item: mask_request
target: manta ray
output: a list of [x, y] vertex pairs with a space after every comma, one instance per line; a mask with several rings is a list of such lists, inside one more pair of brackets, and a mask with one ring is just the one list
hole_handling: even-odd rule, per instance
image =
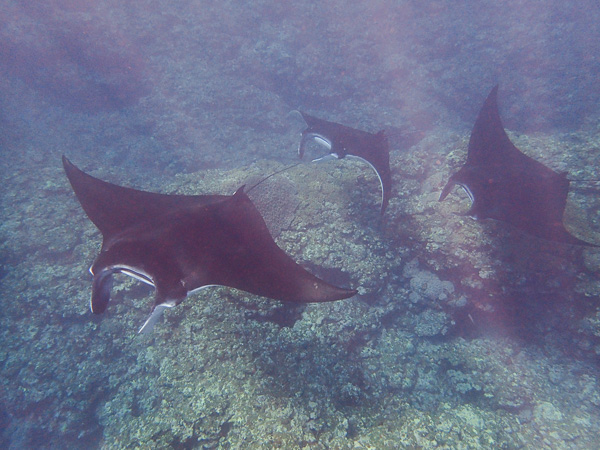
[[228, 286], [254, 294], [282, 301], [303, 303], [332, 301], [352, 297], [358, 291], [333, 286], [311, 274], [292, 259], [274, 242], [261, 215], [247, 195], [242, 185], [233, 195], [171, 195], [147, 192], [112, 184], [93, 177], [80, 170], [63, 156], [64, 169], [78, 200], [88, 217], [102, 233], [103, 239], [100, 253], [89, 270], [93, 277], [91, 303], [92, 312], [98, 314], [105, 312], [109, 302], [113, 274], [122, 272], [154, 287], [155, 299], [151, 315], [139, 331], [146, 332], [152, 328], [164, 310], [180, 303], [192, 292], [210, 286]]
[[462, 186], [473, 204], [466, 214], [476, 219], [493, 219], [507, 223], [524, 232], [547, 240], [579, 245], [596, 246], [579, 239], [569, 233], [563, 225], [563, 217], [570, 183], [565, 173], [558, 173], [521, 152], [509, 139], [502, 124], [499, 114], [497, 100], [498, 84], [490, 92], [481, 109], [474, 125], [470, 138], [466, 163], [459, 171], [452, 175], [441, 193], [439, 200], [444, 200], [455, 185]]
[[349, 127], [336, 123], [317, 118], [302, 112], [298, 111], [307, 125], [307, 127], [302, 133], [298, 150], [299, 158], [303, 157], [307, 141], [313, 139], [328, 149], [329, 154], [321, 158], [316, 158], [313, 162], [335, 158], [340, 159], [347, 157], [351, 159], [358, 159], [369, 164], [378, 176], [382, 192], [381, 207], [380, 214], [384, 214], [390, 199], [392, 183], [389, 161], [389, 144], [384, 129], [375, 134]]

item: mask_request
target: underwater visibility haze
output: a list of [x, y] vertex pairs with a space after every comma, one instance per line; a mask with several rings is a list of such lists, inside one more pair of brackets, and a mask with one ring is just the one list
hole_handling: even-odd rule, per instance
[[[144, 0], [138, 2], [49, 0], [41, 3], [6, 0], [0, 6], [0, 165], [2, 180], [0, 234], [0, 447], [12, 449], [67, 448], [217, 448], [595, 448], [600, 430], [600, 16], [598, 1], [376, 1], [223, 2]], [[151, 318], [152, 332], [137, 334], [155, 305]]]

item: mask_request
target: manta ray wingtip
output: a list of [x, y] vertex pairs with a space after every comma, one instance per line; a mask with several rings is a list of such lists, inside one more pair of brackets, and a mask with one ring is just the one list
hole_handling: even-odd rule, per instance
[[245, 189], [246, 185], [245, 184], [241, 186], [234, 192], [233, 197], [236, 198], [237, 198], [243, 195], [246, 195]]
[[75, 168], [74, 164], [63, 154], [61, 160], [62, 158], [62, 162], [64, 170], [68, 173], [71, 169]]
[[[324, 301], [332, 301], [341, 300], [350, 298], [358, 294], [358, 290], [354, 289], [348, 289], [335, 286], [332, 286], [333, 288], [330, 293], [326, 296]], [[322, 301], [324, 300], [316, 300], [318, 301]]]

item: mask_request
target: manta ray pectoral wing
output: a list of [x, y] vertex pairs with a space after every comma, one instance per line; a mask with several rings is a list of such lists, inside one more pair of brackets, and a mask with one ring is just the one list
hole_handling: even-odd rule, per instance
[[383, 180], [381, 175], [375, 166], [370, 162], [364, 158], [350, 154], [346, 156], [348, 159], [357, 160], [368, 164], [377, 176], [380, 183], [381, 191], [381, 195], [382, 215], [387, 205], [386, 198], [386, 191]]

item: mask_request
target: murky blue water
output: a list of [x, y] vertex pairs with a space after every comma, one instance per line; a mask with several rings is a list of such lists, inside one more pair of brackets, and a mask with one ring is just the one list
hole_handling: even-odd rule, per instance
[[[441, 204], [437, 200], [450, 175], [464, 165], [470, 131], [489, 90], [498, 83], [500, 115], [512, 141], [524, 153], [572, 180], [564, 221], [568, 230], [583, 240], [600, 244], [600, 216], [598, 152], [600, 147], [600, 6], [594, 1], [493, 1], [251, 2], [76, 2], [59, 0], [42, 3], [5, 1], [0, 8], [0, 168], [1, 172], [0, 271], [1, 331], [0, 446], [4, 448], [392, 448], [402, 446], [591, 448], [600, 430], [600, 251], [536, 239], [497, 222], [475, 221], [458, 213], [468, 210], [469, 199], [458, 188]], [[61, 168], [62, 153], [90, 174], [113, 183], [161, 193], [229, 194], [295, 162], [302, 126], [290, 112], [295, 109], [365, 131], [388, 130], [393, 194], [383, 222], [379, 216], [379, 182], [367, 164], [343, 160], [301, 164], [267, 180], [255, 199], [281, 249], [305, 267], [328, 281], [360, 289], [357, 297], [327, 304], [287, 305], [226, 288], [205, 289], [168, 312], [151, 336], [135, 334], [152, 309], [152, 290], [126, 277], [117, 278], [108, 311], [99, 317], [88, 311], [92, 280], [87, 270], [100, 250], [101, 236], [82, 211]], [[315, 157], [327, 152], [321, 146], [311, 146]]]

